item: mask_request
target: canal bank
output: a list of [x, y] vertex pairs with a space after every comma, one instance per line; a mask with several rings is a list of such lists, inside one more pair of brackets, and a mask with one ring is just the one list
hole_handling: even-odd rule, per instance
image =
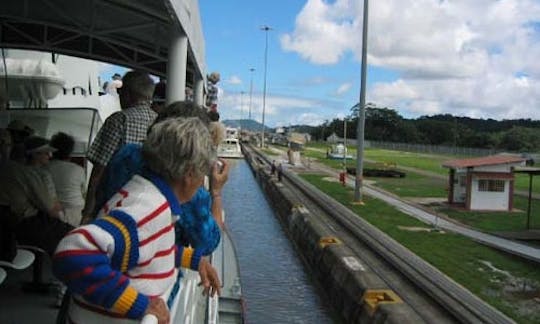
[[281, 223], [283, 228], [287, 231], [310, 272], [322, 287], [327, 299], [344, 322], [351, 323], [418, 323], [425, 322], [410, 306], [403, 302], [393, 291], [389, 290], [387, 284], [377, 276], [375, 272], [366, 268], [354, 257], [355, 253], [350, 250], [347, 245], [342, 243], [318, 215], [311, 214], [302, 204], [294, 203], [298, 200], [293, 192], [268, 173], [268, 166], [257, 156], [246, 150], [245, 156], [259, 184], [273, 208]]

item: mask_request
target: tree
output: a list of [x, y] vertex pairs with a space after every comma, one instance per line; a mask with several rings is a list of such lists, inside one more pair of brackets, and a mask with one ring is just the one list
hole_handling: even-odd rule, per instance
[[503, 133], [499, 145], [500, 148], [512, 151], [521, 152], [534, 152], [540, 150], [540, 130], [537, 129], [515, 126], [509, 130]]

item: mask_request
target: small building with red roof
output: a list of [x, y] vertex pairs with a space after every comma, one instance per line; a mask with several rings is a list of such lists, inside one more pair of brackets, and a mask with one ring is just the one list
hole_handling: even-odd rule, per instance
[[447, 161], [442, 164], [443, 167], [449, 168], [449, 178], [448, 201], [451, 204], [463, 204], [467, 210], [489, 210], [510, 211], [513, 207], [514, 179], [513, 167], [524, 166], [526, 159], [513, 155], [494, 155], [483, 157], [453, 160]]

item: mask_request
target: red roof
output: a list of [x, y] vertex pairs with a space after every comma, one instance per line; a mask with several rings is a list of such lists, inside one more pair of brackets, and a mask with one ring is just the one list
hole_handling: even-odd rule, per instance
[[455, 169], [458, 168], [462, 168], [482, 166], [492, 165], [507, 164], [519, 163], [524, 161], [527, 159], [519, 157], [510, 155], [492, 155], [494, 156], [489, 156], [477, 158], [462, 159], [456, 160], [445, 161], [441, 166]]

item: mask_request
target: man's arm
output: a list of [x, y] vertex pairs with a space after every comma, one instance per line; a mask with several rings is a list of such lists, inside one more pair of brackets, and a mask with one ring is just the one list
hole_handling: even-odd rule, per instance
[[95, 195], [96, 193], [96, 189], [100, 182], [102, 178], [105, 168], [104, 166], [99, 164], [95, 164], [92, 169], [91, 175], [89, 181], [88, 187], [86, 195], [85, 204], [84, 208], [82, 212], [82, 219], [81, 224], [85, 224], [92, 220], [95, 215], [94, 214], [96, 199]]
[[105, 168], [111, 158], [121, 145], [125, 127], [125, 117], [121, 112], [117, 112], [108, 117], [97, 135], [88, 152], [88, 160], [94, 164], [90, 178], [86, 195], [85, 206], [82, 213], [83, 216], [82, 223], [88, 222], [94, 217], [93, 213], [95, 209], [96, 198], [95, 196], [97, 187], [102, 179]]

